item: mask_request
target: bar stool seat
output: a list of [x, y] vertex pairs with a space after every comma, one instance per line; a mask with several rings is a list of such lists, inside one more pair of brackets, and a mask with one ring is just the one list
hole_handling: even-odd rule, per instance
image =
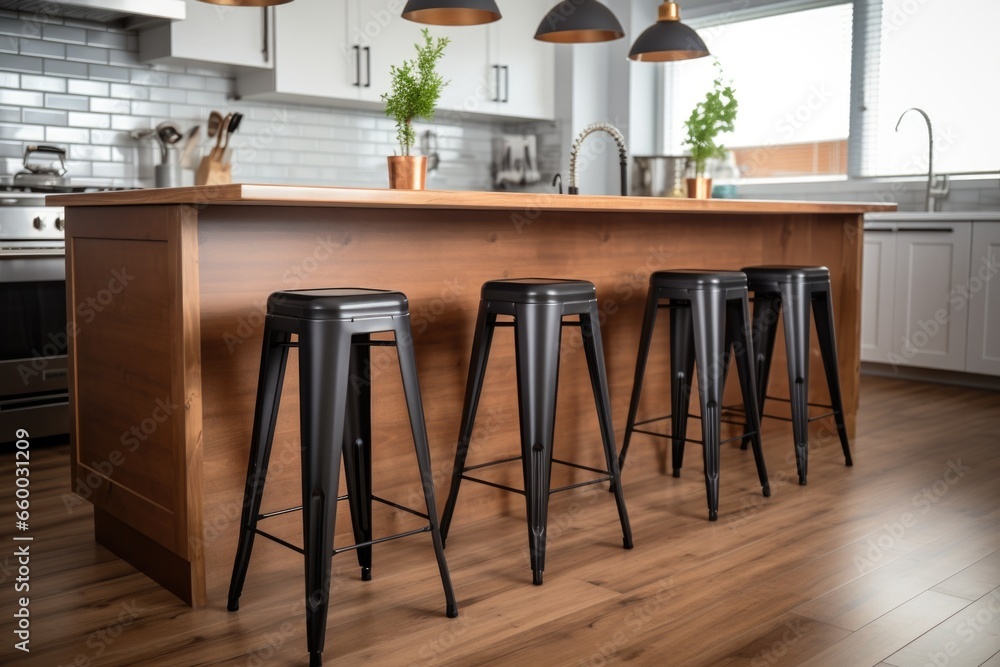
[[[752, 443], [759, 480], [765, 497], [771, 494], [760, 441], [760, 428], [757, 409], [757, 393], [753, 364], [753, 343], [747, 327], [750, 321], [746, 277], [742, 272], [690, 269], [656, 271], [651, 275], [637, 357], [633, 387], [619, 467], [623, 469], [632, 434], [636, 432], [671, 439], [673, 475], [679, 477], [682, 465], [685, 441], [703, 444], [706, 490], [710, 521], [718, 518], [720, 456], [723, 389], [729, 349], [734, 342], [738, 345], [736, 361], [745, 409], [750, 417], [746, 432]], [[670, 308], [670, 351], [671, 411], [669, 415], [637, 421], [638, 406], [656, 318], [660, 308]], [[686, 438], [692, 375], [696, 366], [697, 370], [703, 438], [700, 442]], [[636, 427], [667, 419], [671, 419], [671, 431], [669, 435]]]
[[[632, 536], [620, 480], [599, 322], [595, 286], [588, 281], [540, 278], [489, 280], [483, 285], [473, 344], [451, 487], [441, 521], [442, 536], [447, 539], [462, 480], [472, 481], [525, 495], [527, 510], [530, 560], [534, 584], [542, 585], [546, 548], [548, 499], [550, 494], [586, 485], [610, 481], [623, 533], [623, 546], [632, 549]], [[573, 324], [562, 319], [574, 315], [578, 316], [600, 426], [606, 469], [601, 470], [553, 458], [554, 426], [562, 327]], [[521, 456], [468, 467], [465, 466], [494, 331], [498, 326], [513, 326], [514, 332], [520, 427]], [[467, 473], [477, 469], [516, 460], [522, 461], [523, 489], [517, 489], [479, 479]], [[598, 474], [598, 478], [556, 489], [550, 489], [551, 463], [559, 463]], [[513, 316], [513, 322], [497, 322], [498, 315]]]
[[[333, 554], [356, 549], [363, 580], [371, 580], [372, 544], [430, 531], [446, 599], [446, 616], [457, 617], [458, 610], [443, 549], [436, 509], [425, 422], [416, 371], [407, 298], [402, 292], [357, 288], [338, 288], [275, 292], [268, 299], [247, 476], [239, 538], [228, 599], [229, 611], [238, 610], [255, 536], [261, 535], [305, 555], [307, 641], [311, 665], [322, 665]], [[371, 433], [370, 346], [396, 346], [425, 504], [426, 514], [381, 498], [372, 494]], [[288, 351], [292, 346], [299, 349], [302, 506], [261, 514], [260, 509], [280, 401]], [[372, 527], [372, 500], [423, 518], [427, 522], [422, 528], [374, 539]], [[303, 523], [303, 548], [298, 547], [257, 528], [259, 521], [301, 510]], [[343, 498], [349, 501], [355, 544], [334, 549], [336, 505]], [[347, 496], [338, 498], [341, 455], [343, 455]], [[372, 333], [391, 332], [395, 340], [371, 340]]]
[[[756, 370], [758, 381], [758, 411], [763, 418], [766, 399], [777, 400], [766, 394], [779, 316], [784, 320], [789, 386], [796, 464], [800, 484], [807, 484], [809, 422], [832, 414], [847, 466], [853, 465], [844, 417], [839, 377], [829, 268], [822, 266], [767, 265], [743, 268], [748, 278], [748, 288], [754, 294], [753, 329]], [[816, 324], [817, 336], [827, 381], [831, 405], [808, 403], [809, 371], [809, 315], [810, 305]], [[809, 406], [831, 409], [830, 413], [810, 417]]]

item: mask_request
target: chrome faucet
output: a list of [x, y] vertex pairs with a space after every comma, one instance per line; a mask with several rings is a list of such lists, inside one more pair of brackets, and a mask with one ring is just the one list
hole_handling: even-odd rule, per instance
[[933, 170], [933, 134], [932, 125], [928, 114], [921, 109], [913, 107], [903, 112], [897, 121], [895, 129], [897, 131], [904, 116], [911, 111], [916, 111], [923, 117], [926, 123], [928, 132], [928, 169], [925, 208], [927, 212], [934, 212], [938, 209], [939, 198], [943, 199], [949, 192], [948, 175], [942, 175], [939, 184]]
[[627, 151], [624, 137], [620, 131], [608, 123], [593, 123], [585, 128], [571, 145], [568, 194], [573, 195], [579, 194], [577, 183], [577, 161], [579, 149], [583, 141], [587, 136], [596, 131], [602, 131], [610, 135], [616, 143], [619, 150], [620, 166], [621, 196], [627, 196]]

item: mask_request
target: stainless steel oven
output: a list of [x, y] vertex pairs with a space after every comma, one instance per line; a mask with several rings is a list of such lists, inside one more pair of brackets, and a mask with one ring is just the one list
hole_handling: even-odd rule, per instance
[[68, 410], [66, 353], [68, 338], [66, 322], [65, 253], [62, 208], [44, 206], [44, 194], [14, 191], [0, 192], [0, 442], [13, 441], [16, 429], [24, 428], [35, 438], [68, 433]]

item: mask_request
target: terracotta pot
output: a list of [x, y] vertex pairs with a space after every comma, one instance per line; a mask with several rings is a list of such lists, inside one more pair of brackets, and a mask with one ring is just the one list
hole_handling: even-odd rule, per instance
[[425, 189], [427, 160], [426, 156], [388, 156], [389, 189], [404, 189], [421, 190]]
[[712, 178], [700, 176], [693, 178], [686, 178], [687, 197], [691, 198], [706, 199], [711, 198], [712, 186]]

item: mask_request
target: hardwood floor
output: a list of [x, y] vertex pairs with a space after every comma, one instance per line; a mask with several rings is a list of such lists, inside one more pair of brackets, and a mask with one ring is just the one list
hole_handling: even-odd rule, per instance
[[[955, 666], [1000, 664], [1000, 393], [864, 376], [853, 469], [844, 467], [838, 443], [827, 435], [814, 438], [808, 487], [797, 486], [788, 425], [768, 423], [765, 444], [774, 495], [761, 498], [750, 454], [730, 445], [723, 450], [720, 520], [707, 522], [700, 454], [691, 446], [682, 478], [661, 476], [656, 442], [636, 437], [624, 479], [636, 549], [623, 551], [613, 501], [604, 488], [593, 487], [552, 497], [545, 585], [532, 587], [520, 499], [503, 502], [510, 512], [489, 521], [463, 523], [461, 498], [446, 552], [460, 605], [460, 618], [446, 619], [442, 592], [427, 535], [376, 546], [373, 582], [362, 582], [352, 554], [337, 556], [325, 655], [328, 664], [417, 665], [822, 665]], [[239, 613], [228, 613], [221, 603], [194, 611], [93, 541], [91, 506], [70, 496], [67, 446], [31, 450], [31, 504], [30, 543], [13, 542], [13, 516], [0, 521], [1, 664], [62, 666], [147, 665], [306, 665], [302, 572], [295, 567], [273, 573], [257, 567], [281, 548], [264, 543], [255, 551]], [[12, 617], [18, 596], [30, 596], [30, 654], [15, 650]], [[14, 512], [14, 456], [0, 456], [0, 510]], [[30, 592], [14, 594], [17, 544], [30, 544]], [[463, 487], [463, 494], [502, 492]]]

